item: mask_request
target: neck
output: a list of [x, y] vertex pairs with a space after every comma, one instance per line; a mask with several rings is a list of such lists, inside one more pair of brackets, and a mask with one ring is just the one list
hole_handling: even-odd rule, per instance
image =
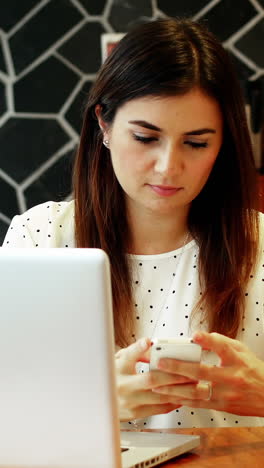
[[129, 250], [129, 253], [139, 255], [152, 255], [159, 254], [175, 250], [188, 242], [191, 237], [188, 231], [187, 221], [188, 211], [187, 209], [185, 210], [180, 210], [171, 216], [165, 215], [163, 216], [147, 211], [138, 210], [138, 213], [129, 209], [128, 216], [129, 224], [131, 235], [131, 242]]

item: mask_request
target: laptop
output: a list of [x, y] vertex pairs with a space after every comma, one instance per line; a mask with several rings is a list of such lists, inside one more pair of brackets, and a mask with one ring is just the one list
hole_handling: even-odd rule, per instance
[[17, 467], [104, 468], [149, 468], [199, 446], [199, 437], [160, 433], [120, 432], [115, 384], [114, 355], [115, 351], [112, 312], [110, 272], [108, 257], [101, 249], [10, 249], [0, 248], [1, 307], [0, 312], [0, 467], [13, 466]]

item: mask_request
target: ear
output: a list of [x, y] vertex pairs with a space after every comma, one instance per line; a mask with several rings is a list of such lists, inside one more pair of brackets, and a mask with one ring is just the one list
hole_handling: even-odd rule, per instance
[[101, 116], [101, 107], [98, 103], [95, 107], [95, 113], [98, 120], [98, 123], [104, 136], [104, 138], [108, 139], [108, 126], [104, 121]]

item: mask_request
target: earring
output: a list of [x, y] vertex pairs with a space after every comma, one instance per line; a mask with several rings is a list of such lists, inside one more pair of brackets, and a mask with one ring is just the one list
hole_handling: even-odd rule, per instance
[[103, 140], [103, 143], [108, 149], [109, 145], [109, 140]]

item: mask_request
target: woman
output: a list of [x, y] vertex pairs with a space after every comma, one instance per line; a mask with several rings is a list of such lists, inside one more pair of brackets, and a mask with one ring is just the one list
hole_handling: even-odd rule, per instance
[[[4, 247], [100, 247], [108, 253], [111, 265], [116, 343], [119, 350], [116, 355], [117, 383], [121, 422], [125, 428], [135, 419], [140, 427], [196, 427], [244, 425], [263, 425], [264, 408], [263, 401], [264, 382], [263, 269], [263, 217], [256, 210], [256, 186], [254, 165], [241, 92], [226, 52], [213, 36], [203, 26], [186, 19], [165, 19], [138, 26], [121, 40], [100, 70], [87, 102], [73, 177], [74, 202], [44, 203], [13, 219], [4, 243]], [[147, 372], [152, 338], [190, 336], [205, 349], [202, 364], [165, 359], [158, 371]]]

